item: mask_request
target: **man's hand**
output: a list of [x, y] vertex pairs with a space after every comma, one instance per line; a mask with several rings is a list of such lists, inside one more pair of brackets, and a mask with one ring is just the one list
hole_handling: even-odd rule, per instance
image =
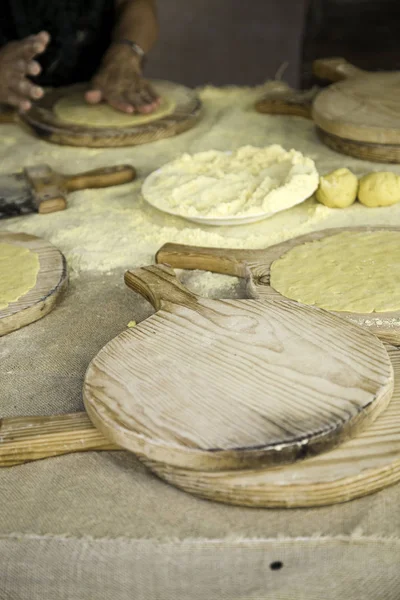
[[42, 32], [38, 34], [30, 36], [22, 40], [8, 43], [0, 49], [0, 103], [10, 105], [18, 108], [19, 110], [26, 111], [31, 108], [31, 100], [39, 99], [43, 96], [44, 92], [42, 88], [32, 83], [27, 76], [36, 76], [41, 72], [41, 68], [38, 62], [34, 60], [35, 56], [44, 52], [50, 40], [50, 35], [46, 32]]
[[99, 70], [91, 82], [91, 89], [85, 95], [87, 102], [93, 104], [104, 101], [116, 109], [128, 113], [141, 113], [145, 114], [153, 112], [160, 103], [159, 97], [152, 88], [142, 77], [139, 57], [135, 54], [129, 46], [114, 44], [108, 51]]

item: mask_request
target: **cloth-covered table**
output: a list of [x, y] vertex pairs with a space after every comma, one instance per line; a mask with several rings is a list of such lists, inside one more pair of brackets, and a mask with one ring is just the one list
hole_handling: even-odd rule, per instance
[[[74, 454], [0, 470], [0, 600], [252, 600], [335, 600], [339, 598], [393, 600], [400, 598], [400, 485], [349, 503], [316, 509], [280, 510], [244, 509], [196, 499], [155, 478], [127, 451]], [[35, 215], [0, 221], [1, 231], [21, 231], [38, 235], [55, 244], [67, 256], [71, 277], [69, 289], [56, 309], [40, 321], [0, 339], [0, 417], [82, 411], [81, 389], [85, 370], [91, 358], [132, 320], [139, 321], [152, 313], [151, 306], [123, 285], [124, 269], [154, 262], [154, 252], [167, 241], [215, 246], [261, 248], [316, 229], [347, 225], [400, 224], [400, 206], [371, 210], [357, 204], [343, 211], [328, 209], [312, 200], [258, 224], [225, 228], [202, 228], [176, 218], [167, 217], [145, 205], [140, 196], [140, 181], [150, 172], [181, 153], [212, 149], [233, 149], [245, 144], [264, 145], [277, 142], [300, 150], [314, 158], [321, 173], [340, 166], [349, 166], [358, 174], [383, 167], [336, 154], [320, 144], [309, 121], [294, 117], [271, 117], [256, 114], [251, 108], [262, 89], [208, 88], [200, 91], [204, 104], [204, 118], [196, 128], [175, 138], [133, 148], [94, 150], [53, 146], [38, 140], [13, 124], [0, 126], [0, 171], [5, 173], [43, 161], [65, 173], [125, 162], [133, 163], [141, 174], [137, 182], [109, 190], [77, 192], [69, 198], [68, 211], [45, 216]], [[193, 291], [215, 297], [235, 297], [244, 295], [242, 284], [233, 278], [194, 272], [181, 275]]]

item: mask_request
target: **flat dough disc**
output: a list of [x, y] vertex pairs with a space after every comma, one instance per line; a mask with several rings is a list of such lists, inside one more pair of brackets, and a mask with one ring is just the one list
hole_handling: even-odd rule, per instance
[[400, 307], [400, 232], [392, 231], [379, 231], [375, 232], [345, 232], [294, 247], [271, 265], [271, 287], [284, 296], [304, 304], [317, 306], [321, 308], [338, 312], [344, 311], [362, 313], [399, 311]]
[[88, 127], [110, 128], [119, 127], [130, 127], [146, 124], [171, 114], [175, 108], [176, 102], [169, 98], [163, 97], [160, 105], [153, 113], [145, 115], [136, 114], [132, 115], [126, 114], [116, 110], [108, 105], [104, 103], [96, 105], [90, 105], [85, 102], [82, 93], [78, 92], [60, 99], [54, 106], [54, 112], [59, 119], [77, 125], [82, 125]]
[[40, 266], [38, 255], [27, 248], [5, 243], [0, 243], [0, 309], [5, 309], [11, 302], [15, 302], [29, 291], [35, 287]]

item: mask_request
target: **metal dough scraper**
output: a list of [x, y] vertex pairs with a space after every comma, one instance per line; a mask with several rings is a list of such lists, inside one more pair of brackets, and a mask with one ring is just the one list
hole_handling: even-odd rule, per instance
[[53, 170], [47, 165], [37, 165], [25, 169], [19, 173], [0, 176], [0, 218], [22, 215], [34, 212], [38, 212], [43, 214], [63, 210], [67, 207], [66, 197], [69, 192], [90, 188], [100, 188], [123, 184], [132, 181], [136, 175], [135, 169], [129, 165], [122, 165], [97, 169], [74, 175], [63, 175]]

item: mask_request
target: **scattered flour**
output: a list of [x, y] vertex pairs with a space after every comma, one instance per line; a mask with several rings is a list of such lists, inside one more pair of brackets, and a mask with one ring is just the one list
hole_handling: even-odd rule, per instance
[[[263, 248], [312, 231], [331, 227], [373, 225], [400, 225], [400, 204], [383, 208], [367, 208], [358, 203], [342, 210], [329, 209], [312, 199], [262, 221], [248, 225], [224, 227], [201, 227], [180, 218], [166, 215], [151, 207], [141, 199], [140, 189], [143, 180], [148, 174], [185, 153], [191, 154], [209, 150], [235, 150], [246, 144], [260, 147], [275, 144], [298, 150], [315, 161], [318, 171], [324, 173], [347, 165], [358, 176], [371, 171], [383, 171], [383, 166], [343, 156], [323, 146], [316, 136], [313, 124], [309, 120], [298, 117], [282, 117], [262, 115], [253, 110], [254, 103], [271, 83], [261, 88], [206, 88], [200, 92], [204, 105], [204, 117], [195, 128], [178, 136], [146, 145], [128, 148], [93, 149], [56, 146], [37, 139], [16, 125], [0, 125], [0, 173], [12, 173], [32, 164], [45, 163], [61, 172], [74, 173], [103, 166], [130, 163], [137, 168], [139, 176], [137, 182], [107, 189], [76, 192], [68, 196], [68, 210], [48, 215], [34, 215], [0, 220], [0, 230], [30, 233], [40, 236], [57, 246], [66, 256], [71, 277], [83, 276], [87, 271], [108, 272], [119, 270], [122, 276], [125, 269], [152, 263], [157, 249], [166, 242], [232, 248]], [[226, 277], [192, 274], [190, 279], [192, 287], [199, 278], [199, 287], [193, 291], [206, 295], [207, 288], [213, 294], [217, 294], [218, 286], [228, 294]], [[400, 165], [387, 165], [387, 170], [400, 174]]]

